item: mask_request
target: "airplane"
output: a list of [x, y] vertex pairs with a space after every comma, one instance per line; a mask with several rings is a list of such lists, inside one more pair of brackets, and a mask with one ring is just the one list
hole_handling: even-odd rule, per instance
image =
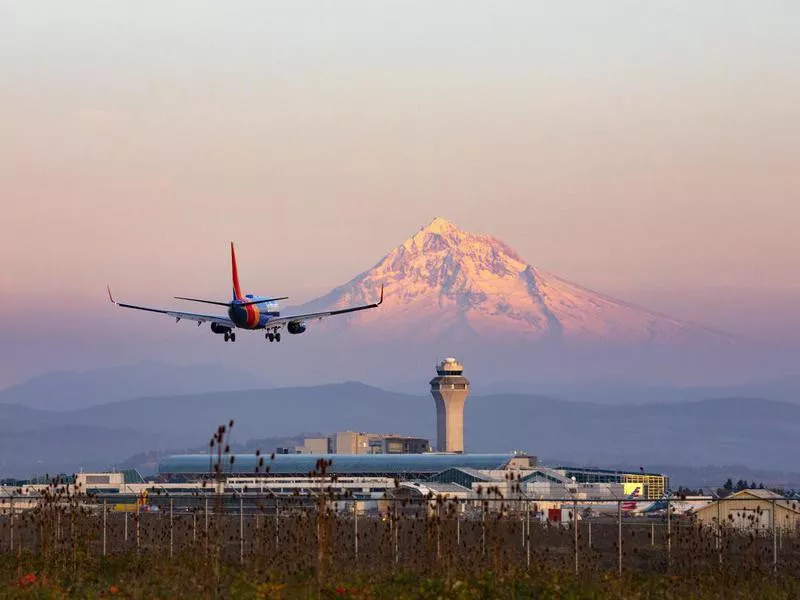
[[[632, 515], [641, 513], [643, 509], [639, 507], [641, 495], [641, 487], [637, 486], [634, 490], [619, 501], [615, 501], [611, 502], [607, 501], [588, 502], [584, 501], [578, 503], [578, 511], [588, 511], [595, 515], [616, 515], [618, 510], [627, 515]], [[565, 504], [562, 508], [567, 509], [571, 507]]]
[[667, 490], [663, 496], [644, 509], [642, 513], [647, 515], [654, 514], [665, 514], [668, 506], [670, 507], [670, 511], [673, 515], [682, 516], [690, 515], [700, 508], [712, 502], [713, 498], [710, 496], [696, 496], [674, 495], [671, 490]]
[[381, 286], [380, 299], [375, 303], [322, 312], [282, 316], [279, 311], [278, 302], [289, 297], [280, 297], [272, 298], [241, 293], [234, 245], [231, 241], [231, 257], [233, 296], [231, 302], [223, 302], [184, 297], [174, 297], [178, 299], [227, 307], [227, 316], [202, 314], [146, 307], [118, 302], [112, 295], [110, 285], [108, 287], [108, 295], [111, 302], [120, 307], [158, 313], [175, 318], [177, 322], [181, 320], [196, 321], [199, 327], [203, 322], [208, 322], [213, 333], [222, 335], [225, 342], [236, 342], [236, 329], [253, 330], [264, 330], [266, 339], [271, 342], [281, 342], [280, 330], [284, 328], [291, 334], [300, 334], [306, 331], [308, 322], [334, 316], [375, 308], [382, 304], [384, 296], [383, 286]]

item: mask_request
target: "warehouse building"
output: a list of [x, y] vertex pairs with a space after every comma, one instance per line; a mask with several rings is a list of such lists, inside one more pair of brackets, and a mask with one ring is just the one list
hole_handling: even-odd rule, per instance
[[695, 514], [697, 521], [706, 525], [716, 525], [720, 523], [724, 526], [738, 529], [757, 530], [772, 530], [773, 526], [785, 531], [800, 532], [800, 502], [791, 500], [785, 500], [779, 495], [771, 491], [763, 489], [747, 489], [735, 493], [723, 499], [718, 500], [696, 510]]

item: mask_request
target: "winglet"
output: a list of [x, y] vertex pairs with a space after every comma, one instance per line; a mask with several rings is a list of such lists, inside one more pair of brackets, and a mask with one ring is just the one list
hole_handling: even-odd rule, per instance
[[235, 242], [231, 241], [231, 256], [232, 278], [234, 300], [241, 300], [243, 296], [242, 297], [241, 289], [239, 281], [237, 265], [235, 251], [234, 247], [234, 243]]
[[107, 284], [107, 288], [109, 299], [113, 304], [117, 304], [117, 303], [113, 297], [110, 287], [110, 283], [108, 286]]
[[377, 305], [379, 305], [383, 303], [384, 295], [384, 284], [382, 284], [381, 287], [380, 299], [379, 300], [377, 303]]

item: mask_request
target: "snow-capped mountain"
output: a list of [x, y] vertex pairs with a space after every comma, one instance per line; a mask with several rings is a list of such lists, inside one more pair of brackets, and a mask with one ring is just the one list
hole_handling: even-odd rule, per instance
[[576, 344], [600, 342], [626, 346], [678, 346], [701, 339], [723, 345], [734, 343], [733, 339], [700, 326], [668, 317], [589, 290], [530, 265], [505, 243], [491, 236], [467, 232], [439, 217], [390, 252], [372, 268], [320, 298], [301, 307], [303, 311], [345, 306], [374, 301], [385, 284], [385, 303], [379, 310], [361, 312], [345, 319], [327, 321], [325, 328], [346, 328], [348, 336], [386, 340], [393, 338], [420, 343], [445, 339], [450, 343], [526, 344], [545, 342]]

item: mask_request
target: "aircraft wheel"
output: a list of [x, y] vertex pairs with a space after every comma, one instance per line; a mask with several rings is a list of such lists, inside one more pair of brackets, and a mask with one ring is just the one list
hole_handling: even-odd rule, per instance
[[228, 342], [230, 338], [230, 334], [227, 332], [225, 332], [224, 335], [224, 341], [227, 342]]
[[231, 342], [235, 342], [236, 340], [236, 336], [234, 332], [231, 332], [230, 335], [230, 340]]
[[269, 333], [268, 336], [269, 341], [272, 342], [275, 340], [275, 335], [273, 333]]
[[281, 334], [276, 332], [275, 337], [276, 342], [280, 342], [281, 340]]

